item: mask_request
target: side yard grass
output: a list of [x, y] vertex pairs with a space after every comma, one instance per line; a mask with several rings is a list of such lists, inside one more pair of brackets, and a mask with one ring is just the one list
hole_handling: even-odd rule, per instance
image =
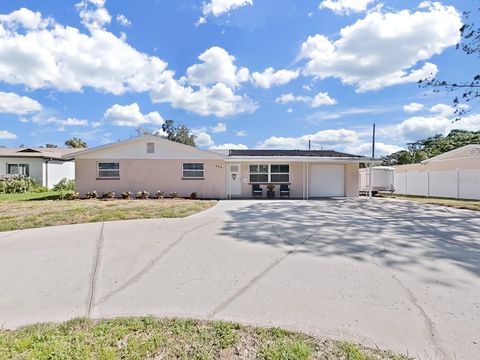
[[0, 195], [0, 231], [7, 231], [49, 226], [118, 220], [155, 218], [170, 218], [185, 217], [207, 209], [215, 205], [217, 201], [205, 200], [170, 199], [155, 200], [151, 199], [145, 200], [122, 200], [118, 199], [106, 200], [93, 199], [89, 200], [53, 200], [59, 195], [53, 192], [41, 193]]
[[371, 349], [351, 343], [317, 339], [303, 334], [291, 332], [276, 328], [256, 328], [225, 322], [212, 322], [176, 319], [158, 319], [151, 317], [125, 318], [98, 321], [83, 319], [77, 319], [61, 324], [44, 324], [29, 326], [12, 331], [0, 331], [0, 358], [36, 359], [162, 359], [263, 359], [268, 360], [293, 359], [298, 360], [315, 359], [338, 360], [407, 360], [407, 357], [376, 349]]
[[394, 198], [402, 200], [407, 200], [421, 203], [439, 205], [445, 206], [462, 209], [466, 209], [471, 210], [480, 211], [480, 201], [478, 200], [453, 199], [447, 198], [423, 197], [419, 196], [405, 195], [392, 195], [394, 196], [386, 195], [382, 195], [382, 197]]

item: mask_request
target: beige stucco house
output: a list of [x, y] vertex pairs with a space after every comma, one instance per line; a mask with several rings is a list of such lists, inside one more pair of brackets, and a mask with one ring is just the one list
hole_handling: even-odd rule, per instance
[[[147, 191], [153, 194], [158, 190], [167, 193], [178, 192], [179, 196], [189, 196], [193, 191], [203, 198], [249, 198], [253, 196], [253, 188], [257, 189], [255, 196], [267, 197], [267, 193], [271, 196], [280, 197], [280, 189], [284, 190], [283, 195], [287, 194], [292, 198], [306, 199], [320, 197], [358, 197], [359, 181], [358, 171], [360, 163], [369, 160], [363, 157], [332, 151], [272, 150], [248, 150], [208, 151], [170, 141], [156, 136], [145, 135], [136, 138], [82, 151], [75, 154], [76, 188], [81, 195], [91, 191], [103, 192], [114, 191], [118, 194], [127, 191]], [[274, 186], [273, 191], [268, 192], [268, 185]]]
[[425, 160], [418, 164], [414, 164], [395, 166], [395, 192], [399, 194], [406, 195], [428, 196], [465, 199], [480, 199], [480, 144], [467, 145], [462, 147]]

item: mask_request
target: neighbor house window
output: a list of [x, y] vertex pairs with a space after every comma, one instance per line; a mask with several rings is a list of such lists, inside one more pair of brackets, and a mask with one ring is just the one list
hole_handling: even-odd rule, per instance
[[8, 164], [7, 167], [7, 174], [16, 175], [30, 176], [29, 175], [29, 164]]
[[183, 163], [183, 178], [196, 179], [200, 179], [204, 178], [204, 164], [202, 163]]
[[250, 165], [250, 181], [251, 183], [255, 183], [268, 182], [269, 180], [268, 167], [269, 169], [268, 165], [264, 164], [266, 165]]
[[147, 143], [147, 153], [154, 153], [155, 151], [155, 143], [151, 142], [149, 143]]
[[270, 178], [271, 176], [270, 182], [275, 183], [288, 183], [289, 181], [289, 165], [287, 164], [273, 164], [269, 166], [271, 170], [270, 173]]
[[97, 166], [97, 177], [100, 179], [118, 179], [120, 176], [120, 170], [119, 163], [117, 162], [99, 162]]

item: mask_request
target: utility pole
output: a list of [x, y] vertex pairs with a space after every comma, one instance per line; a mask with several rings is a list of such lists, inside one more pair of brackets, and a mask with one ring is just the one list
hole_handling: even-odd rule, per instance
[[[370, 161], [369, 172], [369, 198], [372, 198], [372, 183], [373, 177], [372, 170], [372, 162], [371, 163]], [[372, 157], [371, 155], [372, 161], [375, 158], [375, 122], [373, 125], [372, 148]]]
[[311, 141], [309, 138], [308, 143], [308, 149], [310, 152], [311, 148]]

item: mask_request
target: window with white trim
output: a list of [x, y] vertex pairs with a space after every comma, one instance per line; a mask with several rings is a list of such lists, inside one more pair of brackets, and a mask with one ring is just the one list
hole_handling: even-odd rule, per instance
[[204, 164], [202, 163], [183, 163], [182, 176], [183, 178], [194, 179], [203, 179], [204, 177]]
[[98, 162], [97, 165], [97, 178], [102, 179], [119, 179], [120, 177], [120, 167], [118, 162]]
[[151, 142], [150, 142], [148, 143], [147, 144], [147, 153], [154, 153], [155, 151], [155, 143]]
[[250, 165], [250, 182], [253, 183], [264, 183], [269, 181], [269, 170], [268, 172], [269, 166], [266, 164], [252, 164], [254, 165]]
[[270, 182], [275, 183], [288, 183], [289, 181], [289, 165], [287, 164], [274, 164], [270, 165]]
[[30, 176], [29, 175], [29, 164], [7, 164], [7, 174], [14, 175]]
[[251, 164], [250, 167], [250, 183], [289, 183], [289, 164]]

